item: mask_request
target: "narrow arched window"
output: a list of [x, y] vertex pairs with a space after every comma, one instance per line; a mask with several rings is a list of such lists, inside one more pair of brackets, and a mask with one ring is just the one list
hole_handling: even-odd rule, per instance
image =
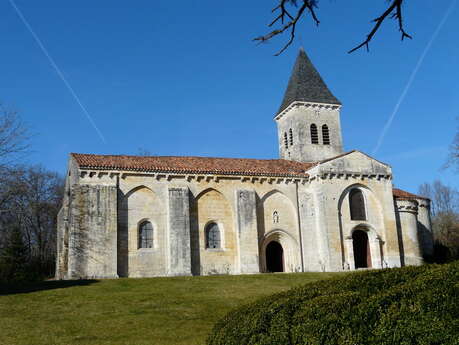
[[311, 124], [310, 129], [311, 139], [311, 143], [313, 144], [317, 144], [319, 143], [318, 134], [317, 126], [315, 124]]
[[287, 150], [288, 148], [288, 137], [286, 132], [284, 132], [284, 145]]
[[293, 132], [291, 128], [289, 130], [289, 138], [290, 146], [294, 145], [293, 144]]
[[215, 223], [209, 223], [206, 227], [205, 231], [206, 237], [206, 248], [214, 249], [219, 248], [221, 248], [221, 242], [220, 231], [218, 225]]
[[273, 214], [273, 223], [279, 223], [279, 215], [277, 211], [274, 211]]
[[350, 210], [351, 216], [351, 220], [366, 220], [366, 216], [364, 199], [362, 191], [358, 189], [352, 189], [349, 195]]
[[153, 227], [151, 223], [147, 221], [144, 222], [139, 225], [139, 248], [153, 248]]
[[328, 126], [325, 123], [322, 127], [322, 136], [323, 144], [326, 145], [330, 145], [330, 141], [329, 130]]

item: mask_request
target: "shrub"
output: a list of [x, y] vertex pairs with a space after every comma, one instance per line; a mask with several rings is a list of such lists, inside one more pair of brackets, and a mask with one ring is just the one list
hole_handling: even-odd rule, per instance
[[353, 273], [337, 278], [306, 285], [289, 291], [270, 296], [235, 310], [217, 322], [208, 339], [208, 345], [291, 345], [296, 344], [346, 345], [369, 344], [425, 345], [430, 344], [447, 345], [458, 344], [459, 334], [459, 261], [444, 265], [429, 265]]

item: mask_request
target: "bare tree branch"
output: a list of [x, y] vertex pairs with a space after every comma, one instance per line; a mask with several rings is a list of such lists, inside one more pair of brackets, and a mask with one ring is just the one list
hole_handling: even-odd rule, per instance
[[372, 21], [375, 25], [371, 31], [367, 36], [366, 40], [354, 48], [347, 53], [351, 53], [365, 46], [368, 52], [369, 50], [369, 44], [385, 19], [390, 16], [392, 18], [398, 19], [399, 30], [402, 34], [401, 40], [403, 41], [405, 37], [406, 38], [412, 38], [404, 29], [403, 23], [402, 4], [404, 0], [394, 0], [391, 4], [382, 15]]
[[21, 120], [19, 116], [16, 112], [10, 111], [0, 104], [0, 164], [10, 163], [14, 159], [17, 154], [25, 153], [29, 147], [29, 143], [30, 135], [27, 128]]
[[141, 156], [154, 156], [151, 151], [145, 148], [141, 147], [139, 148], [138, 149], [136, 155]]
[[[420, 186], [419, 191], [420, 194], [431, 199], [432, 230], [434, 239], [436, 243], [435, 248], [440, 249], [439, 245], [448, 249], [447, 252], [450, 259], [459, 259], [459, 191], [453, 187], [445, 185], [438, 180], [435, 180], [432, 184], [426, 183]], [[439, 254], [442, 254], [438, 252], [436, 253], [437, 259], [440, 259]]]
[[[289, 41], [274, 55], [277, 56], [283, 53], [293, 42], [295, 38], [296, 28], [297, 24], [304, 16], [305, 11], [309, 12], [316, 26], [320, 24], [316, 11], [318, 6], [319, 0], [278, 0], [278, 5], [272, 9], [272, 13], [278, 13], [272, 22], [267, 26], [270, 28], [279, 23], [280, 27], [275, 29], [264, 35], [252, 39], [261, 43], [265, 43], [274, 37], [282, 34], [285, 32], [290, 32]], [[373, 20], [374, 26], [363, 42], [348, 52], [351, 53], [363, 47], [369, 50], [369, 44], [387, 17], [397, 20], [399, 30], [401, 33], [401, 39], [412, 38], [405, 30], [404, 26], [402, 6], [405, 0], [388, 0], [389, 4], [383, 14]], [[301, 2], [301, 6], [297, 5]]]
[[[447, 162], [444, 164], [443, 168], [447, 169], [448, 168], [456, 168], [456, 170], [459, 174], [459, 126], [458, 126], [456, 134], [450, 146], [448, 158]], [[459, 122], [459, 118], [458, 116], [458, 120]]]
[[[284, 52], [292, 43], [295, 37], [295, 32], [297, 23], [301, 18], [307, 8], [317, 26], [320, 22], [315, 12], [315, 9], [317, 1], [313, 0], [302, 0], [303, 4], [298, 10], [294, 18], [286, 8], [286, 4], [290, 4], [296, 7], [297, 5], [296, 0], [280, 0], [280, 4], [271, 11], [274, 12], [278, 10], [280, 11], [279, 15], [267, 26], [271, 27], [279, 21], [282, 23], [283, 27], [279, 29], [274, 30], [263, 36], [256, 37], [252, 40], [263, 43], [280, 34], [290, 29], [290, 38], [283, 48], [274, 55], [278, 56]], [[287, 16], [290, 20], [284, 26], [284, 23]]]

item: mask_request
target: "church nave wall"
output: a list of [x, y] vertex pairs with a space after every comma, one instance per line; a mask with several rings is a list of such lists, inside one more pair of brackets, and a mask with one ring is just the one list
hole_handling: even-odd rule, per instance
[[[166, 207], [163, 200], [154, 192], [151, 189], [144, 186], [139, 186], [129, 191], [126, 195], [121, 194], [119, 206], [118, 231], [118, 272], [119, 276], [140, 277], [166, 275]], [[142, 225], [151, 223], [152, 235], [142, 243], [140, 230]]]
[[[263, 265], [266, 234], [275, 230], [287, 235], [281, 239], [285, 247], [286, 271], [301, 271], [301, 262], [299, 246], [298, 219], [296, 208], [296, 185], [290, 181], [286, 183], [285, 179], [272, 179], [268, 182], [264, 177], [263, 181], [230, 177], [207, 178], [190, 181], [182, 177], [160, 178], [151, 175], [127, 174], [120, 180], [119, 187], [120, 201], [119, 205], [118, 266], [119, 275], [137, 277], [163, 275], [175, 275], [180, 272], [169, 272], [174, 253], [171, 249], [173, 245], [184, 236], [189, 239], [176, 247], [182, 251], [188, 250], [192, 275], [258, 273]], [[177, 212], [175, 204], [171, 204], [169, 192], [175, 188], [189, 190], [189, 234], [177, 232], [172, 240], [170, 213]], [[139, 226], [146, 221], [151, 222], [153, 229], [153, 248], [139, 248]], [[218, 228], [219, 235], [217, 248], [209, 248], [209, 241], [207, 231], [211, 226]]]
[[230, 203], [224, 195], [215, 189], [207, 189], [202, 192], [195, 198], [191, 207], [191, 252], [192, 271], [194, 275], [224, 274], [231, 274], [236, 273], [237, 247], [236, 234], [234, 226], [233, 209]]

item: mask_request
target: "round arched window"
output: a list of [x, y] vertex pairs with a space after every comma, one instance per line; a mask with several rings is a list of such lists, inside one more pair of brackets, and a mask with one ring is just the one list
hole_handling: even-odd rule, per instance
[[359, 189], [352, 189], [349, 195], [350, 210], [351, 220], [366, 220], [366, 216], [364, 198], [362, 191]]
[[139, 248], [153, 248], [153, 228], [152, 224], [148, 221], [147, 221], [140, 223], [139, 230]]
[[207, 225], [205, 230], [206, 240], [206, 248], [212, 249], [216, 249], [221, 248], [221, 240], [220, 231], [218, 226], [216, 223], [212, 222]]

